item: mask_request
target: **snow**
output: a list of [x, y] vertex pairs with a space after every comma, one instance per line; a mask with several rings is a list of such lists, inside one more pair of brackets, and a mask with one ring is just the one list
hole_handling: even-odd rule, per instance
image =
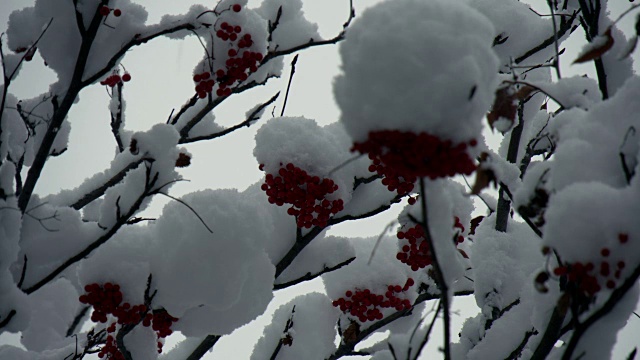
[[[263, 335], [255, 346], [250, 360], [270, 359], [279, 341], [289, 336], [291, 341], [290, 345], [283, 344], [278, 353], [277, 358], [284, 360], [311, 359], [323, 359], [329, 357], [337, 347], [334, 343], [335, 335], [335, 327], [337, 322], [339, 311], [331, 305], [331, 300], [324, 294], [314, 292], [296, 297], [277, 309], [270, 324], [264, 330]], [[291, 321], [288, 331], [284, 331], [289, 321]]]
[[277, 283], [285, 283], [299, 278], [309, 273], [316, 274], [327, 268], [333, 267], [355, 256], [355, 253], [349, 238], [329, 236], [317, 236], [295, 259], [279, 277]]
[[247, 323], [262, 313], [271, 299], [275, 269], [263, 248], [264, 238], [269, 239], [269, 223], [261, 215], [258, 207], [247, 201], [235, 190], [205, 190], [185, 196], [181, 199], [190, 205], [212, 231], [211, 234], [193, 212], [187, 210], [183, 204], [172, 202], [167, 205], [156, 224], [155, 239], [151, 256], [154, 260], [152, 268], [158, 291], [155, 301], [173, 316], [181, 319], [173, 326], [188, 336], [201, 336], [209, 334], [228, 334], [238, 327]]
[[31, 320], [28, 328], [22, 332], [21, 342], [27, 349], [40, 352], [49, 349], [54, 349], [65, 346], [73, 342], [73, 340], [66, 337], [66, 333], [81, 304], [76, 301], [78, 294], [76, 290], [70, 282], [64, 278], [60, 278], [50, 283], [29, 297], [31, 309]]
[[272, 40], [269, 46], [269, 50], [281, 50], [293, 48], [295, 46], [306, 43], [311, 40], [320, 40], [317, 24], [309, 22], [304, 16], [301, 0], [264, 0], [256, 11], [274, 26], [278, 12], [281, 7], [281, 15], [278, 20], [278, 25], [272, 33]]
[[[493, 37], [501, 36], [502, 39], [507, 39], [504, 43], [495, 46], [494, 49], [500, 60], [501, 70], [508, 71], [510, 62], [518, 58], [553, 35], [553, 27], [549, 17], [540, 17], [533, 12], [527, 3], [516, 1], [486, 0], [466, 0], [465, 2], [490, 19], [495, 29]], [[544, 50], [526, 60], [523, 64], [536, 64], [546, 61], [553, 53], [553, 47], [549, 46]]]
[[472, 8], [460, 2], [402, 0], [382, 2], [375, 7], [365, 10], [353, 23], [340, 47], [342, 62], [342, 73], [334, 80], [334, 95], [342, 112], [341, 119], [354, 142], [365, 141], [370, 131], [390, 129], [429, 133], [443, 139], [459, 143], [479, 137], [482, 117], [491, 105], [497, 83], [496, 75], [498, 60], [491, 47], [495, 31], [488, 19]]

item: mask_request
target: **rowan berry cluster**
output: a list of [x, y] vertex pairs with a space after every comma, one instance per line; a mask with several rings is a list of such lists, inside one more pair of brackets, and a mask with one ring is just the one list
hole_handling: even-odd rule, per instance
[[404, 286], [396, 285], [389, 285], [384, 295], [372, 293], [369, 289], [350, 291], [346, 291], [345, 296], [332, 302], [333, 307], [339, 307], [342, 312], [357, 317], [360, 322], [379, 320], [383, 318], [383, 313], [379, 310], [382, 308], [394, 308], [398, 311], [411, 308], [413, 304], [407, 299], [401, 299], [395, 295], [408, 290], [414, 283], [413, 278], [408, 278]]
[[128, 73], [126, 73], [121, 76], [116, 73], [114, 73], [108, 77], [104, 80], [100, 82], [101, 85], [105, 85], [113, 88], [117, 85], [122, 82], [127, 82], [131, 80], [131, 75]]
[[207, 94], [212, 92], [215, 82], [211, 77], [211, 72], [205, 72], [194, 75], [193, 80], [196, 83], [195, 90], [200, 98], [205, 98]]
[[[266, 192], [270, 203], [282, 206], [286, 203], [292, 205], [287, 211], [289, 215], [295, 216], [298, 228], [310, 228], [314, 226], [326, 227], [331, 216], [341, 211], [344, 207], [343, 199], [330, 200], [325, 197], [339, 189], [333, 180], [311, 175], [290, 163], [280, 168], [277, 175], [267, 174], [261, 189]], [[264, 170], [264, 164], [260, 164], [260, 170]]]
[[[257, 71], [259, 65], [263, 58], [263, 54], [247, 50], [241, 50], [250, 48], [254, 44], [251, 33], [242, 34], [242, 27], [238, 25], [233, 25], [223, 21], [216, 32], [216, 36], [223, 41], [231, 41], [231, 47], [227, 52], [228, 58], [225, 63], [225, 68], [216, 70], [215, 74], [219, 87], [216, 91], [217, 96], [229, 96], [232, 92], [230, 88], [236, 81], [245, 81], [250, 73]], [[234, 12], [239, 12], [242, 8], [239, 4], [235, 4], [232, 8]]]
[[423, 227], [418, 224], [404, 231], [398, 231], [397, 236], [399, 240], [404, 240], [404, 244], [401, 249], [401, 251], [397, 253], [396, 258], [403, 263], [409, 265], [414, 272], [432, 264], [432, 259], [430, 249], [425, 237], [425, 233]]
[[[156, 333], [158, 339], [166, 337], [172, 333], [171, 327], [173, 323], [179, 320], [172, 316], [163, 309], [151, 311], [145, 304], [133, 305], [123, 301], [123, 295], [118, 284], [106, 283], [102, 286], [96, 283], [85, 285], [85, 293], [79, 297], [80, 302], [92, 306], [94, 310], [90, 318], [94, 322], [106, 323], [108, 320], [107, 315], [111, 315], [117, 319], [106, 328], [108, 334], [106, 342], [98, 354], [100, 358], [119, 360], [124, 358], [115, 344], [113, 335], [116, 331], [117, 324], [122, 325], [136, 325], [141, 322], [144, 327], [151, 326]], [[158, 341], [158, 352], [162, 353], [162, 343]]]
[[374, 162], [368, 170], [377, 173], [388, 179], [385, 184], [392, 191], [397, 191], [399, 195], [408, 194], [413, 188], [413, 183], [420, 177], [428, 177], [432, 179], [453, 176], [457, 174], [470, 174], [475, 170], [476, 166], [466, 151], [468, 145], [474, 146], [478, 143], [474, 139], [468, 143], [462, 143], [455, 145], [449, 140], [442, 140], [435, 136], [424, 132], [418, 134], [411, 132], [405, 132], [397, 130], [370, 131], [367, 141], [355, 143], [351, 150], [369, 154], [369, 158]]
[[[397, 235], [398, 239], [403, 240], [401, 250], [397, 253], [396, 258], [403, 263], [409, 265], [414, 272], [432, 264], [432, 255], [428, 243], [425, 239], [425, 231], [421, 225], [417, 224], [409, 228], [405, 231], [398, 231]], [[464, 236], [462, 234], [465, 229], [457, 215], [454, 219], [454, 229], [460, 230], [456, 233], [455, 242], [457, 244], [464, 242]], [[465, 258], [469, 258], [463, 250], [457, 249]]]
[[[576, 289], [583, 295], [589, 298], [597, 294], [602, 288], [601, 281], [603, 281], [607, 289], [614, 289], [618, 280], [620, 279], [622, 270], [627, 266], [623, 260], [616, 261], [610, 259], [611, 253], [610, 249], [605, 247], [600, 250], [601, 259], [599, 263], [588, 262], [586, 263], [578, 262], [557, 266], [553, 271], [554, 275], [559, 276], [565, 276], [568, 284]], [[620, 233], [617, 240], [622, 244], [628, 243], [628, 234]]]
[[107, 16], [112, 12], [115, 17], [118, 17], [122, 15], [122, 13], [120, 9], [112, 9], [107, 6], [101, 6], [99, 10], [101, 15], [106, 17]]

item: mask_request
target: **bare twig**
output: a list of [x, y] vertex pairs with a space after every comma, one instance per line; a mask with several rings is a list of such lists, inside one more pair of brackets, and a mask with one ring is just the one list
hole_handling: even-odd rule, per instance
[[[373, 333], [396, 320], [412, 314], [412, 311], [415, 306], [426, 301], [442, 298], [440, 294], [422, 293], [424, 294], [419, 295], [411, 308], [398, 311], [382, 319], [375, 322], [367, 328], [361, 330], [354, 341], [348, 343], [342, 342], [338, 348], [327, 360], [335, 360], [350, 354], [357, 344]], [[473, 294], [473, 290], [456, 291], [452, 296], [467, 296]]]
[[553, 64], [556, 70], [556, 75], [558, 79], [561, 79], [560, 66], [559, 42], [558, 39], [558, 31], [554, 12], [555, 10], [551, 0], [547, 0], [547, 3], [550, 9], [551, 14], [551, 18], [553, 26], [555, 51], [556, 56]]
[[[442, 305], [441, 301], [438, 301], [438, 304], [434, 314], [431, 322], [425, 334], [418, 347], [414, 357], [413, 356], [413, 360], [418, 360], [419, 357], [422, 351], [428, 342], [431, 332], [437, 319], [439, 313], [442, 307], [441, 305]], [[411, 351], [410, 349], [407, 355], [408, 359], [409, 358]]]
[[516, 64], [522, 63], [523, 61], [536, 54], [542, 50], [556, 43], [556, 39], [562, 38], [572, 27], [573, 23], [578, 15], [579, 11], [575, 11], [568, 19], [562, 15], [560, 23], [558, 27], [558, 31], [548, 38], [543, 41], [538, 45], [529, 50], [522, 55], [518, 57], [514, 60]]
[[615, 307], [624, 297], [631, 288], [633, 288], [640, 277], [640, 265], [634, 269], [632, 274], [617, 288], [613, 291], [606, 302], [596, 311], [585, 320], [580, 323], [578, 323], [568, 342], [562, 357], [563, 360], [570, 360], [576, 348], [582, 337], [588, 330], [592, 326], [598, 321], [610, 313]]
[[343, 267], [348, 265], [355, 260], [355, 257], [352, 257], [334, 266], [329, 267], [324, 265], [322, 270], [316, 273], [307, 272], [304, 276], [284, 283], [274, 284], [273, 290], [280, 290], [304, 282], [312, 280], [322, 275], [339, 269]]
[[118, 103], [118, 107], [115, 113], [110, 113], [111, 119], [111, 129], [117, 144], [120, 153], [124, 152], [124, 146], [121, 137], [120, 132], [122, 124], [122, 93], [123, 87], [122, 82], [118, 83], [116, 88], [117, 92], [116, 96]]
[[68, 329], [66, 333], [66, 337], [69, 337], [75, 334], [76, 330], [76, 329], [80, 323], [91, 307], [89, 306], [83, 306], [75, 317]]
[[241, 128], [251, 126], [255, 121], [259, 120], [264, 109], [271, 104], [276, 100], [280, 93], [279, 91], [267, 101], [259, 106], [248, 116], [246, 120], [238, 124], [225, 129], [219, 132], [207, 135], [197, 136], [180, 139], [180, 144], [189, 143], [198, 141], [214, 139], [228, 134]]
[[282, 346], [288, 343], [288, 346], [290, 346], [292, 341], [291, 336], [288, 332], [293, 325], [293, 319], [295, 312], [295, 304], [291, 311], [291, 315], [287, 321], [284, 328], [283, 333], [283, 337], [280, 338], [276, 347], [271, 355], [270, 360], [275, 360]]
[[0, 329], [6, 326], [16, 314], [16, 310], [12, 310], [14, 309], [10, 310], [6, 317], [0, 321]]
[[76, 210], [79, 210], [104, 194], [106, 190], [115, 185], [121, 182], [129, 171], [135, 169], [142, 163], [149, 159], [142, 158], [130, 163], [101, 185], [99, 187], [88, 193], [74, 203], [69, 206]]
[[297, 62], [299, 55], [300, 54], [296, 54], [293, 59], [291, 63], [291, 70], [284, 99], [280, 116], [284, 116], [284, 114], [292, 82], [295, 72], [296, 69], [295, 66]]
[[185, 360], [198, 360], [212, 348], [222, 336], [220, 335], [208, 335]]
[[147, 167], [147, 177], [144, 191], [134, 202], [131, 206], [125, 213], [118, 216], [114, 225], [99, 237], [78, 253], [65, 261], [40, 280], [27, 288], [21, 288], [27, 294], [31, 294], [55, 278], [70, 266], [83, 259], [105, 243], [137, 212], [143, 202], [149, 195], [157, 180], [157, 175], [151, 178], [151, 170]]
[[25, 254], [23, 258], [23, 266], [21, 271], [21, 275], [17, 285], [18, 288], [22, 288], [21, 287], [24, 281], [28, 264], [28, 258], [26, 254]]
[[370, 265], [375, 255], [377, 249], [379, 245], [385, 234], [389, 232], [396, 224], [396, 220], [389, 222], [387, 225], [379, 235], [373, 248], [370, 256], [367, 262], [367, 265]]
[[166, 193], [159, 191], [157, 191], [153, 193], [155, 193], [166, 196], [175, 201], [178, 202], [188, 208], [192, 213], [196, 215], [196, 216], [207, 230], [211, 233], [213, 234], [213, 232], [211, 229], [197, 212], [188, 204], [184, 201], [180, 199]]

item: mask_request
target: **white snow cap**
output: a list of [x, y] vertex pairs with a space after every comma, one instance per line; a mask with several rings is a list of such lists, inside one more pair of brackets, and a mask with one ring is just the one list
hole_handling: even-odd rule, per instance
[[365, 140], [371, 131], [391, 129], [416, 132], [427, 132], [442, 139], [460, 143], [479, 137], [482, 126], [481, 119], [491, 105], [497, 81], [498, 59], [492, 49], [495, 30], [489, 20], [474, 9], [461, 2], [438, 0], [394, 0], [383, 2], [365, 11], [350, 28], [340, 49], [343, 73], [336, 78], [334, 85], [336, 100], [342, 111], [341, 119], [354, 141], [359, 142]]

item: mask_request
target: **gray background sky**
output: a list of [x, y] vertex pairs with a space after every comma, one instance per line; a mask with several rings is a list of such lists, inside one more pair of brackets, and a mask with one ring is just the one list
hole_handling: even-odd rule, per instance
[[[127, 106], [126, 129], [131, 130], [145, 130], [154, 124], [165, 121], [173, 109], [178, 109], [193, 93], [192, 70], [203, 54], [198, 40], [192, 37], [182, 41], [159, 39], [132, 50], [122, 61], [134, 78], [124, 87]], [[113, 157], [115, 145], [109, 129], [108, 96], [103, 86], [95, 85], [81, 92], [79, 103], [72, 110], [69, 117], [72, 127], [69, 149], [65, 155], [51, 160], [46, 166], [36, 192], [42, 194], [54, 193], [64, 188], [74, 188], [86, 178], [106, 168]], [[206, 188], [236, 188], [243, 189], [259, 180], [262, 175], [252, 154], [254, 144], [253, 139], [258, 125], [216, 140], [186, 146], [194, 154], [191, 167], [182, 170], [182, 175], [191, 182], [178, 184], [170, 191], [174, 196]], [[327, 124], [338, 120], [339, 112], [333, 99], [332, 80], [338, 71], [339, 61], [335, 45], [301, 52], [285, 115], [312, 117], [321, 124]], [[247, 359], [264, 325], [269, 322], [272, 311], [287, 298], [316, 289], [321, 285], [316, 281], [279, 294], [264, 316], [221, 341], [205, 359]], [[235, 96], [214, 112], [219, 123], [228, 126], [242, 121], [247, 110], [285, 88], [289, 73], [290, 57], [285, 60], [284, 79], [271, 81], [268, 86], [257, 88], [241, 96]], [[305, 13], [308, 19], [319, 24], [321, 35], [328, 38], [337, 34], [348, 15], [348, 0], [303, 0]], [[29, 98], [47, 91], [49, 84], [55, 81], [55, 75], [44, 66], [41, 58], [37, 55], [32, 62], [26, 64], [16, 82], [12, 84], [11, 92], [21, 98]], [[341, 225], [331, 231], [336, 234], [352, 236], [370, 236], [379, 234], [398, 211], [393, 212], [375, 218]], [[154, 23], [165, 13], [177, 14], [185, 12], [194, 1], [156, 0], [136, 0], [149, 11], [149, 23]], [[640, 319], [632, 318], [622, 334], [615, 358], [622, 358], [635, 346], [640, 346]], [[32, 0], [0, 0], [0, 32], [4, 32], [10, 11], [34, 4]], [[454, 316], [454, 335], [463, 319], [478, 312], [473, 299], [455, 300], [460, 313]], [[593, 73], [590, 64], [563, 68], [563, 75]], [[160, 197], [144, 215], [151, 216], [159, 214], [166, 200]], [[611, 0], [609, 5], [618, 13], [629, 6], [627, 1]], [[354, 0], [357, 13], [379, 0]], [[434, 354], [441, 341], [436, 327], [429, 354]], [[569, 44], [568, 51], [575, 51], [581, 47], [581, 35], [575, 34], [576, 41]], [[629, 16], [622, 26], [627, 32], [632, 29], [634, 16]], [[532, 0], [540, 11], [545, 12], [544, 0]], [[0, 338], [0, 344], [16, 340], [5, 336]], [[276, 114], [280, 113], [282, 97], [276, 103]], [[500, 137], [493, 134], [491, 142], [497, 143]], [[250, 7], [256, 6], [260, 1], [250, 0]]]

